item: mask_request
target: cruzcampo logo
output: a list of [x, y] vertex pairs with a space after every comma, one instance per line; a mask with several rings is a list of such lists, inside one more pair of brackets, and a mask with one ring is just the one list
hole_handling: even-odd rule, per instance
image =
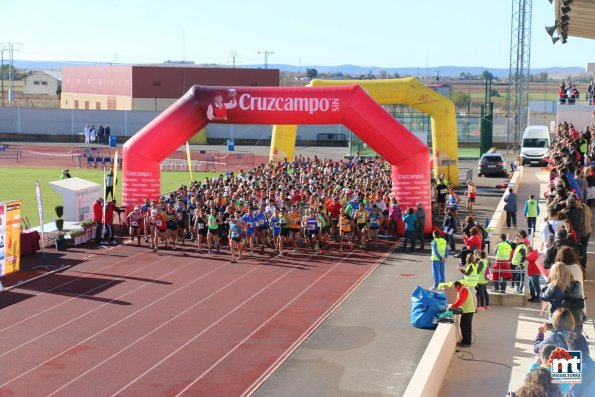
[[581, 351], [567, 351], [561, 348], [557, 348], [551, 353], [549, 361], [550, 365], [550, 370], [552, 374], [552, 382], [560, 384], [565, 383], [581, 383], [582, 362]]

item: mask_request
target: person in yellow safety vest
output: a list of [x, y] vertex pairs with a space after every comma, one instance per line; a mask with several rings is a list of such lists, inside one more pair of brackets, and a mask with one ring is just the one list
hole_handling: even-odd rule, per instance
[[494, 252], [496, 257], [496, 261], [493, 268], [493, 277], [492, 277], [494, 288], [494, 292], [498, 292], [505, 293], [506, 291], [507, 280], [511, 279], [510, 264], [510, 257], [512, 252], [512, 248], [506, 240], [506, 234], [500, 234], [500, 242], [495, 247]]
[[445, 282], [445, 262], [448, 257], [448, 246], [447, 241], [443, 238], [438, 230], [434, 230], [432, 234], [434, 238], [431, 244], [432, 273], [434, 284], [430, 289], [434, 290], [438, 289], [439, 284]]
[[477, 304], [477, 298], [474, 292], [479, 280], [478, 276], [476, 260], [474, 253], [469, 253], [466, 258], [466, 265], [459, 265], [458, 269], [464, 276], [462, 281], [465, 286], [469, 288], [472, 293], [473, 298], [475, 307]]
[[469, 347], [472, 343], [472, 321], [475, 310], [472, 294], [468, 287], [463, 286], [462, 282], [456, 281], [452, 284], [457, 292], [457, 297], [455, 301], [448, 306], [448, 310], [453, 309], [460, 308], [462, 312], [460, 321], [460, 325], [462, 337], [462, 341], [457, 344], [461, 347]]
[[527, 220], [527, 227], [530, 233], [535, 233], [536, 227], [536, 221], [537, 217], [540, 213], [538, 202], [535, 199], [535, 195], [531, 194], [529, 199], [525, 203], [524, 210], [524, 214]]
[[521, 293], [523, 289], [524, 277], [524, 271], [526, 263], [527, 247], [524, 243], [521, 235], [516, 233], [514, 237], [516, 245], [512, 258], [511, 265], [511, 269], [513, 270], [512, 281], [512, 287], [514, 288], [516, 283], [517, 292]]
[[487, 291], [488, 274], [489, 264], [486, 251], [481, 250], [476, 252], [479, 259], [477, 262], [477, 266], [478, 282], [476, 287], [477, 291], [478, 305], [477, 310], [484, 310], [490, 308], [489, 303], [489, 295]]

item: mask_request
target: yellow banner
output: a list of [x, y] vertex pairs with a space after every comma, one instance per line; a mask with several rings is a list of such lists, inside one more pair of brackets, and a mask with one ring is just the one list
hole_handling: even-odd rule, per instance
[[21, 215], [21, 201], [9, 201], [0, 204], [0, 277], [20, 270], [20, 237]]

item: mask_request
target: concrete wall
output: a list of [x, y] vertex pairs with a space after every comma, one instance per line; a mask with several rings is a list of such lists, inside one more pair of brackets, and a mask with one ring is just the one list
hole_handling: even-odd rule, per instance
[[576, 129], [584, 129], [585, 125], [591, 126], [595, 121], [595, 106], [591, 106], [583, 104], [576, 104], [572, 105], [564, 105], [558, 106], [557, 117], [557, 122], [559, 123], [565, 121], [573, 123]]
[[125, 96], [115, 96], [88, 94], [62, 93], [61, 98], [61, 103], [60, 105], [61, 109], [101, 110], [132, 110], [132, 98]]
[[85, 124], [94, 124], [97, 128], [99, 124], [109, 124], [111, 128], [111, 134], [117, 136], [130, 136], [138, 131], [158, 115], [158, 112], [99, 111], [93, 110], [38, 109], [20, 108], [0, 108], [0, 133], [9, 134], [17, 134], [10, 139], [18, 139], [20, 135], [34, 134], [57, 135], [76, 135], [82, 132]]

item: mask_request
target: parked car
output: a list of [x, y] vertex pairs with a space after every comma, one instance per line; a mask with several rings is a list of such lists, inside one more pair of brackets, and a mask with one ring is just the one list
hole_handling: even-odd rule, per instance
[[507, 176], [506, 164], [501, 154], [497, 153], [485, 153], [480, 159], [478, 163], [478, 176], [486, 175], [498, 175]]

